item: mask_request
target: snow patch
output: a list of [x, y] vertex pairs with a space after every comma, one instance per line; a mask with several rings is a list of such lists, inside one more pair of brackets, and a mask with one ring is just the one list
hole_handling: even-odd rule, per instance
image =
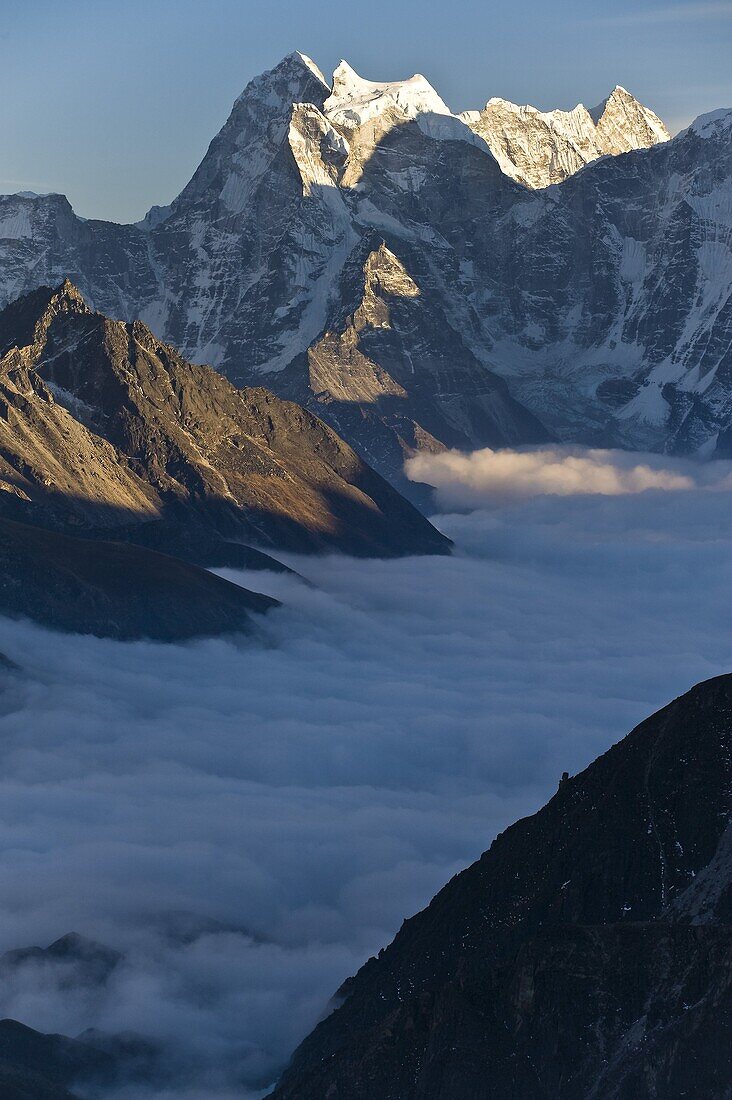
[[646, 247], [644, 243], [627, 236], [623, 241], [621, 261], [619, 271], [621, 280], [632, 283], [641, 282], [644, 276], [646, 265]]
[[732, 108], [720, 108], [697, 117], [686, 130], [676, 136], [681, 136], [692, 132], [705, 139], [716, 136], [723, 128], [732, 126]]
[[33, 229], [27, 208], [23, 204], [20, 207], [0, 218], [0, 239], [14, 240], [31, 237], [33, 234]]
[[334, 70], [332, 91], [324, 105], [324, 113], [332, 121], [346, 129], [356, 129], [390, 108], [410, 120], [424, 113], [450, 116], [450, 111], [436, 91], [420, 73], [405, 80], [383, 83], [364, 80], [345, 60]]

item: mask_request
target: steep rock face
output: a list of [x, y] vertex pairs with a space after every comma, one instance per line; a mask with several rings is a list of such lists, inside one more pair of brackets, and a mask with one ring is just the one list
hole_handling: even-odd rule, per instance
[[538, 813], [503, 832], [478, 862], [454, 878], [422, 913], [405, 923], [392, 945], [369, 962], [338, 992], [341, 1003], [301, 1046], [273, 1097], [296, 1100], [327, 1096], [333, 1100], [456, 1100], [564, 1098], [728, 1097], [732, 1077], [732, 676], [724, 676], [698, 686], [646, 721], [580, 775], [563, 781], [556, 796]]
[[304, 374], [295, 363], [293, 396], [325, 410], [325, 414], [377, 469], [387, 469], [396, 481], [405, 458], [419, 450], [442, 450], [447, 446], [468, 447], [481, 443], [494, 446], [541, 442], [549, 438], [542, 424], [512, 398], [504, 381], [482, 364], [442, 314], [440, 299], [428, 282], [419, 287], [400, 260], [377, 236], [365, 237], [363, 248], [356, 251], [344, 273], [344, 285], [355, 288], [355, 296], [332, 311], [329, 328], [307, 351], [307, 387], [302, 384]]
[[145, 324], [116, 322], [90, 310], [79, 293], [68, 283], [54, 291], [46, 288], [16, 302], [0, 314], [0, 347], [6, 349], [0, 368], [0, 508], [15, 517], [83, 531], [141, 528], [141, 541], [167, 549], [160, 537], [147, 540], [145, 524], [159, 522], [206, 529], [235, 544], [250, 540], [301, 551], [339, 549], [362, 555], [444, 551], [449, 544], [420, 514], [362, 462], [333, 431], [307, 411], [262, 389], [240, 391], [210, 368], [192, 365], [154, 337]]
[[[130, 321], [137, 318], [195, 362], [210, 362], [239, 385], [255, 383], [297, 400], [326, 418], [390, 479], [399, 478], [404, 451], [419, 446], [513, 445], [546, 439], [686, 453], [726, 454], [730, 447], [730, 347], [732, 112], [703, 120], [671, 141], [657, 117], [619, 86], [597, 109], [542, 113], [492, 99], [484, 112], [455, 116], [422, 75], [385, 84], [364, 80], [343, 62], [330, 88], [310, 59], [295, 53], [247, 86], [193, 178], [169, 208], [156, 208], [136, 227], [80, 220], [61, 196], [0, 198], [0, 301], [69, 274], [97, 309]], [[418, 295], [379, 290], [391, 313], [389, 330], [350, 320], [359, 310], [374, 260], [389, 252]]]
[[679, 453], [721, 454], [720, 443], [731, 416], [729, 373], [732, 362], [732, 216], [729, 197], [732, 192], [732, 112], [725, 112], [710, 123], [701, 121], [672, 141], [643, 152], [602, 159], [558, 188], [547, 191], [544, 208], [522, 243], [515, 261], [521, 266], [537, 256], [534, 287], [553, 279], [552, 311], [537, 308], [531, 284], [522, 285], [513, 336], [500, 342], [513, 362], [508, 369], [516, 393], [565, 438], [606, 439], [611, 443]]
[[482, 112], [469, 111], [460, 116], [472, 130], [484, 140], [506, 174], [529, 188], [540, 188], [561, 182], [601, 156], [616, 155], [635, 149], [647, 148], [670, 139], [670, 135], [659, 118], [622, 87], [618, 86], [597, 108], [589, 110], [579, 103], [572, 111], [541, 112], [529, 105], [520, 106], [499, 98], [490, 99]]

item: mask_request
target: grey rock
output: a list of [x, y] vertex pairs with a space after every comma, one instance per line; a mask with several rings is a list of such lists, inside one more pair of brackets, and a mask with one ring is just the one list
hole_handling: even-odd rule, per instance
[[140, 319], [193, 362], [210, 363], [239, 385], [260, 385], [305, 404], [338, 428], [381, 473], [398, 480], [404, 455], [422, 447], [515, 445], [548, 439], [707, 456], [730, 451], [732, 112], [702, 119], [671, 141], [658, 117], [619, 87], [593, 111], [538, 113], [493, 100], [483, 113], [454, 116], [423, 76], [385, 85], [364, 81], [343, 63], [329, 87], [311, 61], [295, 53], [249, 84], [188, 185], [168, 208], [156, 208], [136, 227], [78, 219], [62, 195], [0, 197], [0, 302], [69, 275], [96, 309], [128, 321]]

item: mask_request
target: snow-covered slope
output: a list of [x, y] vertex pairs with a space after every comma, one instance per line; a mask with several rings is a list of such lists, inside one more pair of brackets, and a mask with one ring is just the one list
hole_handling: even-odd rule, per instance
[[189, 184], [168, 208], [155, 208], [135, 227], [78, 219], [63, 196], [0, 196], [0, 302], [39, 285], [71, 277], [97, 309], [125, 319], [139, 317], [192, 360], [212, 363], [238, 384], [262, 383], [319, 411], [383, 472], [395, 477], [405, 453], [424, 447], [518, 444], [547, 438], [677, 451], [732, 453], [732, 137], [732, 112], [716, 112], [670, 141], [658, 118], [619, 87], [596, 109], [543, 113], [492, 99], [483, 112], [455, 116], [423, 76], [385, 83], [364, 80], [342, 62], [329, 86], [311, 60], [295, 52], [246, 87]]
[[360, 129], [364, 124], [390, 111], [403, 118], [415, 118], [427, 112], [448, 115], [450, 111], [437, 93], [421, 74], [416, 74], [407, 80], [385, 83], [372, 82], [361, 78], [346, 61], [342, 61], [333, 73], [332, 91], [324, 105], [325, 114], [334, 124], [348, 130]]

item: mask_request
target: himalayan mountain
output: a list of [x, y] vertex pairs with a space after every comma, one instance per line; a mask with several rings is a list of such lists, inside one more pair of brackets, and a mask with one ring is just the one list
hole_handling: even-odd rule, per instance
[[188, 184], [168, 207], [153, 207], [139, 224], [83, 220], [61, 194], [0, 197], [0, 305], [69, 276], [94, 310], [146, 328], [195, 364], [210, 364], [237, 385], [261, 387], [318, 413], [377, 471], [400, 484], [404, 457], [420, 449], [528, 444], [552, 440], [710, 457], [732, 455], [732, 109], [705, 115], [672, 139], [658, 117], [619, 86], [596, 108], [546, 112], [492, 98], [483, 109], [454, 114], [423, 76], [382, 84], [363, 79], [341, 62], [329, 84], [309, 58], [295, 52], [249, 83]]
[[339, 991], [331, 1012], [296, 1052], [272, 1098], [276, 1100], [566, 1100], [727, 1100], [732, 1079], [732, 952], [732, 675], [700, 684], [650, 718], [578, 776], [564, 777], [555, 796], [541, 811], [504, 831], [477, 862], [453, 878], [422, 913], [405, 922], [392, 944], [369, 961]]
[[202, 567], [285, 568], [266, 551], [333, 552], [382, 557], [449, 552], [449, 543], [418, 510], [369, 467], [330, 427], [306, 410], [261, 388], [238, 389], [211, 368], [189, 364], [172, 348], [160, 342], [142, 322], [116, 322], [90, 309], [77, 289], [68, 281], [55, 288], [41, 287], [0, 311], [0, 613], [27, 616], [54, 628], [127, 638], [145, 636], [167, 640], [252, 627], [251, 613], [266, 611], [277, 602], [215, 576]]

